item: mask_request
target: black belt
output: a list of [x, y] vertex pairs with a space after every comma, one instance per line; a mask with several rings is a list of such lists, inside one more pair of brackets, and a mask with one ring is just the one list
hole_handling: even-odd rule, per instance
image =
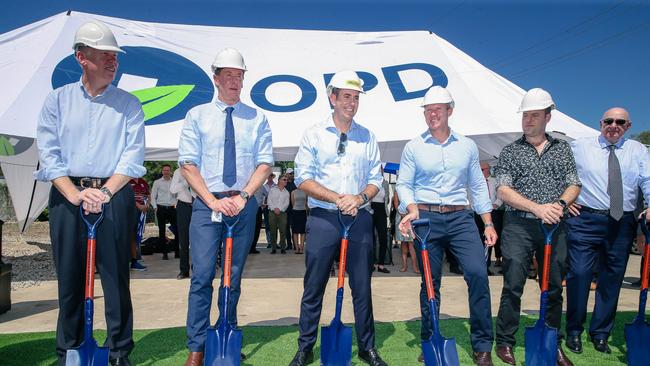
[[[595, 209], [590, 207], [584, 206], [582, 206], [580, 210], [581, 211], [597, 214], [605, 216], [609, 216], [610, 214], [610, 210], [606, 209]], [[629, 214], [633, 213], [633, 211], [624, 211], [624, 214]]]
[[230, 197], [239, 195], [242, 192], [239, 190], [228, 190], [230, 191], [216, 192], [211, 192], [212, 194], [218, 198]]
[[531, 212], [515, 210], [516, 211], [507, 211], [510, 213], [518, 217], [528, 219], [534, 219], [539, 220], [539, 218], [532, 213]]
[[162, 205], [158, 204], [157, 207], [168, 208], [172, 208], [175, 206], [169, 205]]
[[69, 177], [74, 185], [86, 188], [100, 188], [107, 182], [109, 178], [86, 177]]

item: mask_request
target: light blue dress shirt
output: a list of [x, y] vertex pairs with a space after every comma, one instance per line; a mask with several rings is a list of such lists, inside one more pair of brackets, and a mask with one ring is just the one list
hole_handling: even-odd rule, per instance
[[60, 87], [51, 92], [45, 100], [37, 125], [37, 144], [39, 151], [40, 169], [34, 173], [35, 180], [50, 181], [62, 176], [85, 177], [108, 177], [117, 174], [138, 178], [147, 172], [143, 165], [145, 146], [144, 115], [139, 101], [135, 96], [110, 84], [101, 95], [91, 97], [86, 91], [81, 81]]
[[[577, 170], [582, 184], [582, 188], [576, 203], [595, 209], [605, 210], [610, 208], [610, 199], [607, 192], [608, 180], [608, 174], [609, 142], [599, 135], [598, 137], [590, 137], [578, 139], [570, 143], [575, 158]], [[615, 152], [618, 159], [622, 175], [623, 191], [623, 211], [635, 211], [638, 195], [638, 187], [642, 190], [646, 202], [650, 202], [650, 154], [645, 146], [636, 141], [622, 138], [615, 145]]]
[[443, 143], [438, 142], [427, 130], [419, 136], [408, 142], [405, 147], [402, 154], [397, 185], [397, 190], [400, 201], [400, 212], [406, 212], [406, 207], [411, 204], [469, 205], [468, 198], [470, 196], [473, 210], [479, 214], [491, 212], [492, 207], [485, 178], [480, 168], [479, 153], [476, 144], [470, 139], [452, 131], [448, 139]]
[[186, 115], [179, 142], [179, 164], [183, 165], [189, 163], [197, 166], [210, 192], [220, 192], [232, 190], [241, 190], [246, 186], [257, 166], [264, 164], [273, 165], [272, 136], [269, 124], [264, 114], [258, 110], [240, 102], [234, 105], [232, 115], [235, 132], [237, 171], [237, 180], [233, 186], [229, 187], [223, 183], [223, 170], [226, 112], [228, 105], [218, 100], [194, 107]]
[[[297, 186], [308, 180], [312, 180], [329, 189], [340, 194], [360, 194], [370, 183], [380, 189], [383, 181], [380, 168], [380, 157], [378, 145], [375, 136], [366, 128], [353, 121], [347, 135], [345, 154], [338, 155], [337, 149], [339, 144], [340, 134], [335, 126], [331, 114], [328, 119], [309, 128], [304, 134], [295, 161], [296, 170], [295, 175], [295, 182]], [[308, 207], [314, 208], [337, 209], [336, 204], [319, 200], [310, 196], [308, 200]]]

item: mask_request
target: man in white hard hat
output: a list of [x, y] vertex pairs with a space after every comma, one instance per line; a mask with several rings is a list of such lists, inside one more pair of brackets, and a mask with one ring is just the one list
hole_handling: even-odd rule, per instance
[[[435, 284], [436, 298], [440, 299], [440, 288], [443, 250], [448, 247], [459, 261], [469, 288], [470, 328], [474, 363], [483, 366], [492, 365], [491, 354], [493, 343], [493, 334], [490, 295], [487, 270], [485, 264], [484, 245], [491, 246], [495, 244], [497, 237], [491, 217], [492, 208], [487, 185], [480, 168], [478, 148], [472, 140], [453, 131], [449, 126], [449, 120], [454, 110], [454, 101], [447, 89], [435, 85], [426, 92], [421, 104], [428, 129], [405, 145], [400, 162], [400, 173], [396, 187], [400, 200], [401, 211], [408, 212], [401, 220], [399, 228], [404, 235], [412, 233], [411, 221], [421, 218], [429, 219], [431, 231], [426, 245], [431, 259], [431, 275]], [[422, 271], [422, 282], [420, 294], [420, 302], [422, 318], [421, 337], [424, 341], [432, 336], [431, 315], [429, 310], [424, 271]], [[474, 212], [480, 215], [485, 227], [484, 233], [485, 243], [481, 243], [481, 238], [474, 220]], [[416, 250], [420, 268], [423, 268], [421, 250]], [[467, 197], [471, 198], [471, 207]]]
[[[590, 340], [598, 352], [611, 353], [607, 342], [614, 324], [618, 300], [631, 246], [636, 235], [637, 218], [634, 213], [640, 190], [646, 202], [650, 202], [650, 155], [646, 147], [636, 141], [625, 138], [625, 134], [632, 124], [629, 114], [625, 109], [616, 107], [606, 111], [600, 122], [601, 134], [596, 137], [589, 137], [576, 140], [570, 143], [575, 156], [578, 173], [583, 185], [576, 203], [569, 207], [572, 216], [566, 220], [568, 232], [567, 317], [567, 348], [576, 353], [582, 353], [581, 337], [586, 319], [587, 306], [594, 265], [598, 266], [598, 274], [594, 308], [589, 327]], [[645, 209], [646, 220], [650, 220], [650, 209]]]
[[[540, 279], [544, 264], [544, 248], [545, 240], [540, 223], [559, 225], [552, 238], [552, 253], [550, 261], [549, 296], [546, 324], [560, 330], [562, 311], [562, 281], [566, 274], [566, 232], [563, 220], [567, 207], [577, 199], [581, 186], [571, 148], [566, 141], [553, 138], [545, 132], [555, 105], [549, 93], [538, 87], [527, 92], [521, 103], [523, 137], [504, 147], [501, 152], [495, 171], [498, 195], [506, 205], [501, 239], [504, 282], [496, 325], [497, 356], [505, 363], [515, 365], [514, 351], [515, 335], [519, 327], [521, 298], [533, 252], [537, 259]], [[562, 336], [559, 332], [557, 357], [558, 365], [572, 365], [571, 361], [565, 356], [560, 345]]]
[[382, 183], [378, 145], [374, 134], [353, 120], [359, 105], [359, 97], [363, 90], [363, 82], [355, 71], [346, 71], [337, 72], [328, 84], [327, 92], [333, 111], [327, 119], [309, 128], [304, 134], [295, 160], [296, 170], [296, 183], [309, 197], [310, 216], [307, 224], [306, 269], [299, 324], [298, 351], [289, 366], [305, 366], [313, 361], [313, 347], [316, 342], [324, 292], [329, 278], [330, 270], [339, 251], [342, 231], [338, 216], [340, 211], [347, 223], [352, 215], [357, 217], [350, 230], [346, 266], [353, 298], [355, 325], [360, 359], [373, 366], [386, 366], [375, 348], [375, 336], [371, 289], [371, 270], [373, 266], [373, 250], [372, 217], [368, 210], [370, 199], [376, 195]]
[[236, 309], [240, 293], [241, 277], [256, 224], [257, 203], [253, 194], [260, 188], [270, 173], [273, 162], [272, 147], [272, 135], [268, 121], [262, 112], [241, 102], [240, 98], [246, 67], [242, 55], [234, 48], [226, 48], [218, 53], [212, 65], [214, 83], [218, 91], [218, 96], [213, 102], [194, 107], [187, 114], [181, 133], [179, 145], [179, 163], [182, 167], [182, 173], [195, 195], [190, 226], [190, 253], [192, 261], [192, 270], [188, 304], [187, 327], [189, 353], [185, 366], [199, 366], [203, 364], [203, 354], [211, 306], [217, 255], [226, 236], [226, 222], [229, 226], [238, 219], [233, 231], [231, 289], [228, 314], [223, 314], [223, 292], [219, 291], [220, 318], [226, 316], [228, 321], [236, 327], [237, 321]]
[[37, 140], [41, 168], [35, 174], [36, 180], [53, 182], [49, 203], [51, 241], [58, 282], [59, 312], [57, 328], [56, 347], [60, 366], [66, 364], [66, 350], [79, 346], [83, 340], [84, 308], [84, 285], [86, 266], [86, 244], [87, 230], [81, 219], [79, 206], [83, 207], [84, 215], [94, 216], [88, 220], [94, 223], [97, 214], [103, 211], [104, 217], [97, 230], [96, 262], [103, 286], [107, 331], [106, 345], [110, 350], [110, 365], [130, 365], [128, 355], [134, 347], [132, 336], [133, 316], [129, 285], [130, 240], [134, 227], [135, 196], [128, 180], [144, 175], [144, 116], [141, 105], [136, 97], [112, 85], [118, 66], [117, 53], [122, 52], [109, 28], [101, 22], [93, 21], [81, 26], [76, 32], [73, 44], [76, 58], [82, 69], [80, 81], [59, 88], [51, 92], [45, 100], [37, 125]]

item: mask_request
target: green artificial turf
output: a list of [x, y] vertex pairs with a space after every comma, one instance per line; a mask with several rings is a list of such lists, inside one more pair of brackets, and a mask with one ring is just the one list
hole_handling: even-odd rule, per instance
[[[241, 365], [284, 366], [288, 365], [297, 349], [297, 341], [298, 331], [296, 326], [248, 326], [243, 328], [244, 340], [243, 351], [248, 357]], [[152, 330], [135, 330], [134, 337], [136, 346], [130, 358], [135, 365], [182, 365], [187, 355], [185, 344], [185, 329], [181, 327]], [[420, 352], [420, 322], [408, 322], [376, 323], [376, 346], [384, 360], [391, 366], [422, 365], [415, 361]], [[55, 351], [54, 332], [44, 333], [0, 334], [0, 366], [21, 365], [55, 365]], [[575, 365], [625, 365], [625, 357], [624, 324], [634, 320], [635, 313], [627, 312], [618, 312], [616, 321], [616, 325], [610, 338], [611, 356], [596, 352], [588, 341], [587, 336], [583, 335], [584, 352], [580, 356], [564, 350]], [[468, 320], [464, 319], [441, 320], [441, 331], [445, 337], [456, 337], [461, 365], [472, 365]], [[524, 356], [522, 327], [517, 336], [516, 357], [519, 365], [523, 365]], [[536, 320], [535, 316], [522, 316], [522, 326], [531, 326]], [[356, 341], [353, 341], [353, 365], [366, 365], [357, 358]], [[97, 331], [94, 336], [101, 342], [105, 337], [105, 331]], [[319, 340], [313, 352], [317, 359], [320, 351]], [[493, 352], [493, 359], [496, 365], [502, 364]], [[317, 360], [311, 365], [318, 365]]]

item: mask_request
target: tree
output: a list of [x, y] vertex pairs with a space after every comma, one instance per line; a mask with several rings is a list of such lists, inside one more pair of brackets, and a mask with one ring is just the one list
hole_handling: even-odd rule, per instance
[[639, 133], [631, 135], [630, 138], [642, 143], [645, 145], [650, 145], [650, 131], [643, 131]]

